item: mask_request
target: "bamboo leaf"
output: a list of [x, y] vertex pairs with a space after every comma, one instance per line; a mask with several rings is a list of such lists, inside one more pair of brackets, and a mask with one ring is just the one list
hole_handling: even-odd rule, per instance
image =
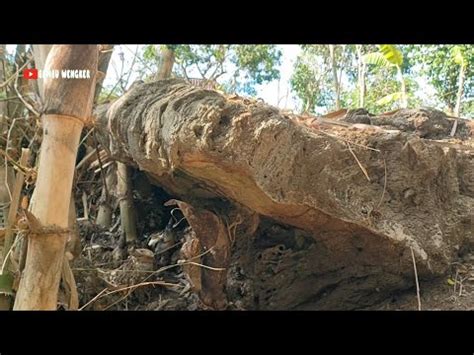
[[363, 60], [364, 60], [366, 64], [370, 64], [375, 65], [381, 67], [387, 67], [391, 65], [391, 63], [386, 59], [382, 53], [378, 52], [373, 52], [375, 53], [369, 53], [363, 56]]
[[379, 45], [379, 49], [380, 51], [388, 62], [393, 65], [397, 66], [401, 66], [403, 63], [403, 56], [401, 52], [393, 45]]
[[464, 66], [464, 57], [460, 47], [459, 46], [455, 46], [452, 50], [452, 55], [455, 63], [461, 66]]
[[402, 98], [402, 93], [400, 92], [396, 92], [385, 96], [377, 101], [376, 104], [379, 105], [384, 105], [394, 101], [400, 100], [401, 96]]

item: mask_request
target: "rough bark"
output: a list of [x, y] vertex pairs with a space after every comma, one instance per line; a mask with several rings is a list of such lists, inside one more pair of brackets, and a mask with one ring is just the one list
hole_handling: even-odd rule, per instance
[[171, 76], [172, 70], [174, 63], [174, 50], [168, 47], [169, 46], [164, 46], [161, 50], [161, 60], [158, 72], [155, 78], [159, 80], [168, 78]]
[[30, 228], [26, 264], [15, 301], [14, 310], [29, 310], [33, 309], [48, 310], [56, 309], [58, 289], [62, 270], [66, 241], [71, 193], [77, 150], [81, 132], [84, 124], [90, 116], [92, 105], [98, 56], [96, 45], [54, 45], [51, 50], [44, 66], [49, 69], [65, 69], [78, 68], [91, 70], [91, 79], [75, 80], [62, 80], [46, 79], [43, 84], [44, 98], [43, 132], [44, 131], [35, 190], [35, 198], [32, 202], [31, 211], [35, 219]]
[[[446, 117], [431, 118], [430, 114], [404, 114], [414, 131], [387, 130], [370, 125], [311, 129], [294, 121], [274, 108], [254, 101], [188, 86], [183, 81], [172, 79], [138, 86], [111, 105], [97, 109], [97, 128], [101, 142], [116, 159], [145, 171], [171, 194], [195, 205], [207, 201], [224, 200], [262, 218], [256, 233], [242, 232], [250, 228], [238, 229], [227, 275], [227, 295], [231, 301], [240, 302], [245, 308], [260, 309], [316, 308], [321, 309], [343, 309], [361, 307], [384, 297], [391, 291], [414, 287], [411, 247], [414, 251], [419, 276], [422, 280], [443, 274], [452, 260], [473, 241], [474, 175], [472, 146], [428, 140], [419, 131], [427, 130], [431, 120], [446, 123], [445, 137], [449, 135], [450, 119]], [[402, 114], [392, 116], [392, 122], [403, 122]], [[375, 123], [388, 117], [368, 117]]]
[[113, 52], [114, 45], [102, 45], [101, 48], [98, 61], [98, 75], [95, 92], [94, 97], [94, 102], [97, 101], [102, 90], [102, 85], [107, 73], [108, 68]]

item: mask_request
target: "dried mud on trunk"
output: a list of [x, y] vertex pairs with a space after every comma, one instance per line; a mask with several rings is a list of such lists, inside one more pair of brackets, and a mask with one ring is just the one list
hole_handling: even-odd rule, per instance
[[[411, 251], [413, 250], [421, 284], [445, 276], [459, 256], [469, 252], [474, 231], [474, 172], [471, 122], [460, 119], [454, 137], [449, 136], [455, 119], [433, 109], [401, 110], [377, 117], [363, 110], [350, 111], [321, 121], [291, 114], [253, 100], [189, 86], [175, 78], [137, 86], [114, 103], [96, 108], [96, 125], [99, 141], [111, 157], [145, 173], [152, 183], [165, 190], [167, 195], [184, 203], [197, 212], [185, 215], [187, 232], [175, 239], [189, 248], [176, 257], [198, 254], [190, 252], [191, 241], [197, 239], [202, 244], [207, 237], [215, 244], [225, 235], [226, 253], [213, 255], [213, 264], [226, 269], [212, 286], [202, 285], [189, 294], [201, 295], [194, 308], [205, 307], [239, 309], [362, 309], [376, 305], [395, 293], [413, 289], [415, 284]], [[203, 236], [192, 216], [204, 217], [215, 222], [206, 225], [212, 236]], [[183, 279], [196, 281], [197, 269], [184, 266]], [[206, 300], [205, 293], [218, 298], [218, 305]]]

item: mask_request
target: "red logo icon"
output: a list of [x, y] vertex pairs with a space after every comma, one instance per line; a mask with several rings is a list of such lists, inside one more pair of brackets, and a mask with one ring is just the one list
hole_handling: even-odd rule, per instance
[[26, 79], [38, 79], [38, 70], [36, 69], [25, 69], [23, 73], [23, 77]]

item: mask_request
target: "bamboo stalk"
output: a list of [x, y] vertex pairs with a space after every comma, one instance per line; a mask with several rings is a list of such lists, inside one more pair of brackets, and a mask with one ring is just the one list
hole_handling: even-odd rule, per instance
[[[19, 170], [16, 175], [12, 195], [5, 231], [5, 239], [3, 253], [3, 264], [6, 266], [1, 271], [1, 275], [11, 274], [9, 270], [10, 264], [10, 258], [9, 253], [11, 248], [12, 248], [15, 236], [13, 231], [13, 227], [16, 223], [17, 214], [21, 196], [21, 192], [24, 184], [25, 176], [23, 172]], [[0, 294], [0, 310], [9, 310], [11, 307], [11, 300], [9, 295], [5, 294]], [[23, 148], [21, 153], [20, 164], [23, 168], [27, 166], [30, 156], [30, 150]]]
[[112, 165], [105, 170], [106, 177], [104, 186], [102, 188], [100, 203], [97, 216], [96, 223], [97, 224], [105, 228], [110, 228], [112, 224], [112, 214], [113, 210], [112, 205], [112, 199], [111, 188], [115, 185], [116, 177], [115, 167], [116, 166]]
[[119, 199], [121, 221], [122, 233], [124, 233], [126, 242], [129, 243], [134, 241], [137, 239], [137, 235], [134, 211], [132, 196], [131, 191], [131, 185], [128, 166], [120, 162], [117, 162], [117, 188]]
[[14, 310], [57, 310], [57, 299], [67, 237], [68, 219], [75, 163], [81, 132], [86, 120], [90, 117], [94, 92], [98, 53], [96, 45], [53, 45], [45, 64], [45, 69], [73, 69], [90, 70], [90, 79], [67, 80], [45, 79], [43, 84], [44, 102], [43, 128], [44, 132], [35, 191], [35, 202], [31, 207], [31, 214], [36, 217], [42, 228], [29, 234], [28, 247], [24, 274], [21, 280], [14, 306]]

